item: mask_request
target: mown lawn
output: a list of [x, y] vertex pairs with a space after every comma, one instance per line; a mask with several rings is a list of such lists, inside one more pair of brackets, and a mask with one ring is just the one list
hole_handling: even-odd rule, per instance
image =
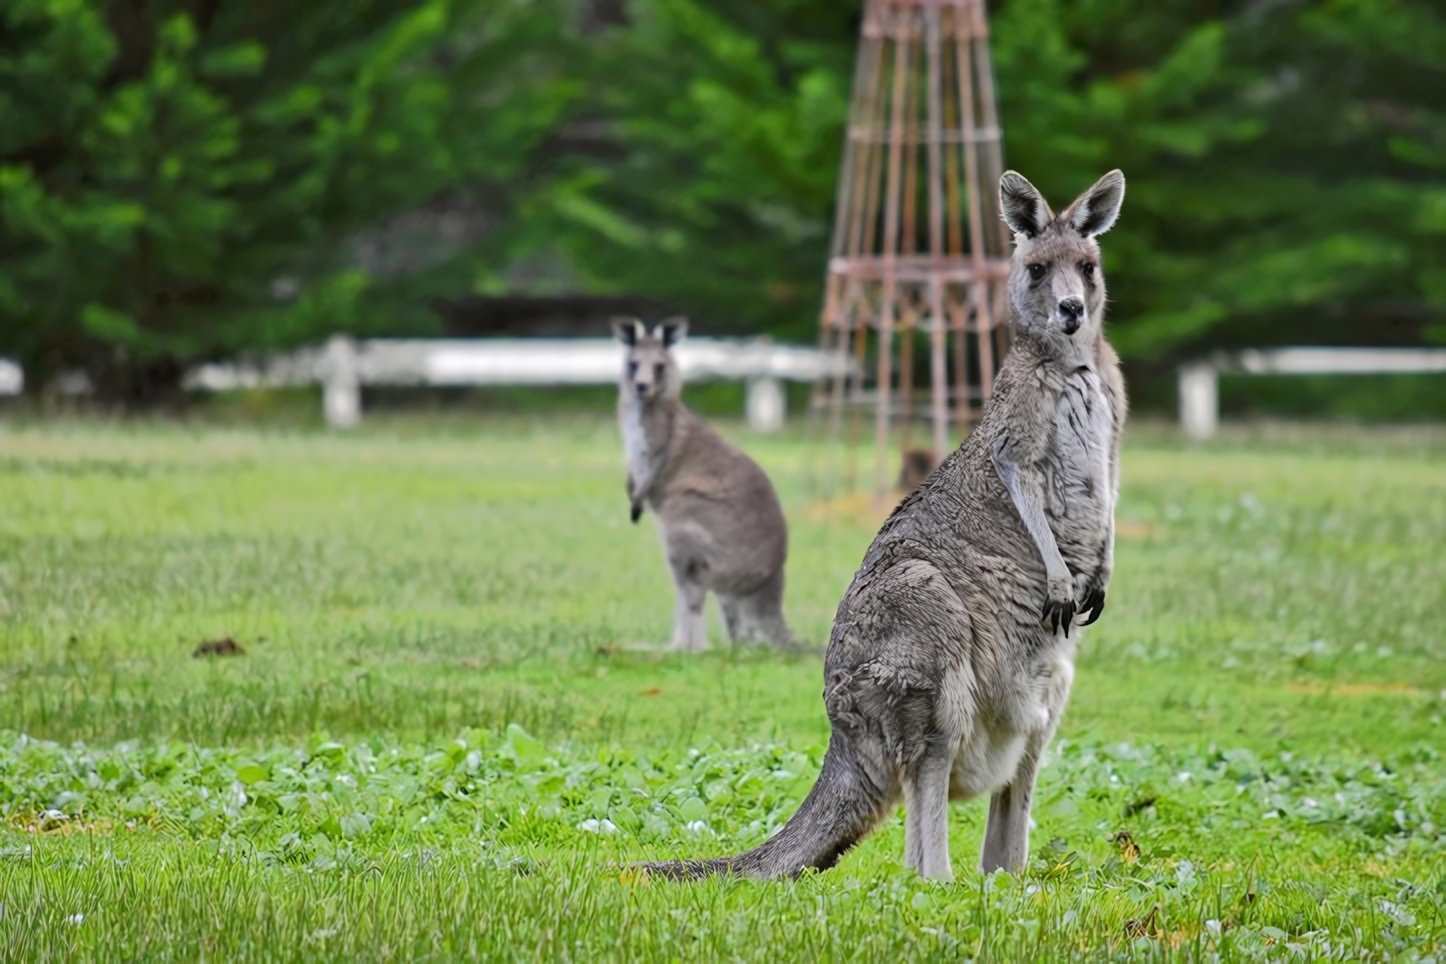
[[[1117, 573], [1105, 618], [1085, 636], [1072, 704], [1039, 783], [1030, 873], [982, 879], [974, 870], [984, 805], [955, 805], [950, 833], [957, 881], [927, 884], [903, 869], [899, 817], [828, 872], [789, 883], [662, 884], [619, 868], [641, 856], [716, 855], [756, 844], [790, 815], [816, 773], [827, 736], [819, 657], [724, 648], [691, 658], [665, 653], [672, 597], [651, 520], [629, 526], [616, 438], [608, 422], [572, 416], [547, 423], [375, 420], [354, 436], [90, 422], [0, 424], [0, 950], [5, 959], [513, 959], [536, 960], [1261, 959], [1446, 960], [1446, 432], [1315, 430], [1230, 435], [1206, 448], [1182, 446], [1161, 430], [1135, 429], [1125, 458]], [[734, 434], [775, 477], [793, 527], [787, 610], [796, 631], [818, 644], [877, 521], [865, 502], [810, 499], [811, 451], [796, 440]], [[244, 656], [193, 659], [201, 641], [234, 638]]]

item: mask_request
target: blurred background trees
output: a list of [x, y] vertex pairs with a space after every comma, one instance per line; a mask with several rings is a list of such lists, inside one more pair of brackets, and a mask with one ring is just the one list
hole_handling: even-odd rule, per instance
[[[640, 299], [694, 315], [701, 327], [813, 338], [862, 0], [429, 0], [413, 3], [246, 0], [9, 0], [0, 7], [0, 352], [21, 357], [33, 379], [80, 367], [107, 396], [138, 400], [163, 397], [193, 360], [307, 342], [334, 332], [439, 333], [447, 304], [478, 297], [585, 295]], [[1004, 0], [989, 4], [1008, 163], [1063, 202], [1115, 165], [1129, 177], [1128, 206], [1107, 247], [1114, 336], [1143, 391], [1182, 357], [1225, 345], [1446, 343], [1446, 16], [1427, 0], [1194, 2], [1188, 0]]]
[[367, 326], [405, 278], [458, 258], [529, 189], [528, 160], [565, 115], [584, 79], [569, 73], [567, 31], [551, 10], [523, 3], [222, 0], [6, 0], [0, 10], [0, 351], [18, 353], [33, 377], [79, 367], [106, 396], [139, 400], [173, 389], [186, 362], [231, 352], [293, 345], [333, 330]]

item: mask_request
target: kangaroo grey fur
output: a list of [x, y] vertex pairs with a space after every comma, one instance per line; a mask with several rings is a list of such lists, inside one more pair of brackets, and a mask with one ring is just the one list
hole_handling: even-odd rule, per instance
[[1095, 237], [1112, 226], [1124, 196], [1124, 176], [1112, 170], [1056, 218], [1038, 191], [1016, 172], [1001, 177], [1001, 209], [1016, 238], [1008, 287], [1017, 337], [999, 372], [992, 401], [977, 430], [899, 505], [878, 533], [838, 608], [825, 661], [824, 702], [833, 730], [819, 779], [793, 818], [765, 844], [735, 857], [643, 865], [651, 872], [679, 880], [726, 873], [770, 879], [828, 867], [904, 802], [905, 861], [926, 877], [949, 879], [948, 801], [991, 793], [980, 870], [1018, 872], [1027, 864], [1030, 803], [1040, 758], [1058, 723], [1071, 686], [1078, 631], [1101, 615], [1113, 565], [1113, 514], [1118, 490], [1120, 437], [1127, 405], [1116, 355], [1101, 334], [1105, 295]]
[[782, 613], [788, 526], [769, 478], [752, 459], [728, 443], [681, 402], [681, 377], [672, 349], [686, 333], [686, 321], [670, 318], [649, 331], [640, 320], [614, 320], [614, 332], [627, 348], [618, 411], [628, 468], [626, 486], [634, 524], [639, 520], [645, 506], [658, 516], [665, 552], [677, 592], [672, 646], [693, 652], [707, 647], [705, 601], [708, 591], [716, 593], [730, 639], [786, 647], [793, 642]]

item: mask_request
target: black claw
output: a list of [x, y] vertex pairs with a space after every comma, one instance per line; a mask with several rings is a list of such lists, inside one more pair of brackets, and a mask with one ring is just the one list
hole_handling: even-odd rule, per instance
[[1052, 634], [1057, 632], [1062, 628], [1066, 637], [1070, 635], [1073, 625], [1073, 620], [1076, 615], [1085, 613], [1090, 607], [1089, 598], [1082, 602], [1071, 599], [1060, 601], [1047, 599], [1041, 614], [1041, 618], [1044, 624], [1050, 628]]
[[1069, 633], [1073, 617], [1076, 613], [1081, 611], [1073, 600], [1058, 601], [1048, 600], [1041, 614], [1042, 621], [1050, 628], [1052, 634], [1057, 633], [1062, 627], [1067, 637]]
[[1098, 620], [1103, 611], [1105, 603], [1105, 592], [1098, 590], [1092, 591], [1086, 602], [1085, 606], [1091, 613], [1089, 617], [1082, 625], [1089, 625]]
[[643, 510], [641, 504], [635, 503], [631, 505], [630, 514], [631, 522], [635, 524], [639, 521]]

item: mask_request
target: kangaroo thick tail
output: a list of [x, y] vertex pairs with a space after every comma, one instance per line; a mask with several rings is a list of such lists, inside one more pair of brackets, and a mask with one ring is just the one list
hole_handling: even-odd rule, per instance
[[834, 866], [842, 855], [869, 833], [885, 815], [892, 794], [874, 785], [836, 729], [819, 778], [801, 806], [781, 831], [760, 846], [739, 855], [705, 860], [675, 861], [640, 864], [649, 874], [676, 880], [697, 879], [715, 875], [766, 878], [796, 877], [809, 868], [823, 870]]

